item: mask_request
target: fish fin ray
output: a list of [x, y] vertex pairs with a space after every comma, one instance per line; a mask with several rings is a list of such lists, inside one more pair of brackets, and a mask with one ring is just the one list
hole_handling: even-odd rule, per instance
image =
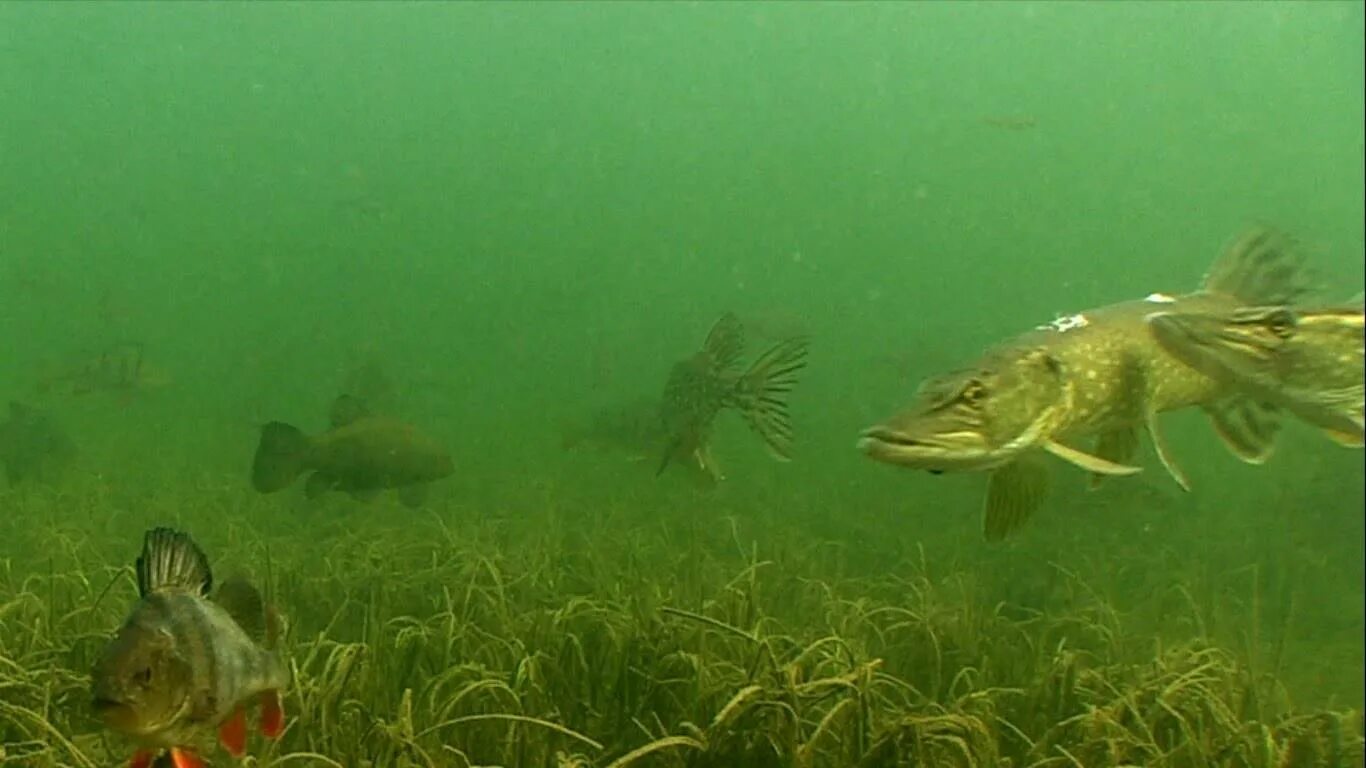
[[[1130, 463], [1137, 451], [1138, 443], [1137, 429], [1131, 427], [1121, 427], [1104, 432], [1098, 437], [1093, 455], [1118, 465], [1126, 465]], [[1108, 475], [1104, 473], [1092, 473], [1088, 486], [1091, 490], [1097, 489]]]
[[136, 561], [136, 569], [139, 594], [145, 596], [153, 592], [165, 590], [186, 590], [206, 597], [212, 587], [212, 573], [206, 556], [187, 534], [169, 528], [159, 527], [145, 533], [143, 550]]
[[795, 337], [776, 344], [757, 359], [739, 380], [729, 404], [738, 410], [753, 431], [763, 439], [771, 455], [781, 461], [790, 461], [793, 436], [786, 395], [796, 386], [799, 373], [805, 368], [809, 342], [806, 337]]
[[1268, 403], [1258, 402], [1249, 397], [1234, 395], [1207, 404], [1203, 406], [1218, 436], [1234, 455], [1244, 462], [1257, 465], [1265, 463], [1274, 452], [1275, 440], [1280, 428], [1279, 411], [1277, 407]]
[[1023, 457], [990, 472], [983, 514], [983, 530], [986, 541], [1000, 541], [1021, 528], [1041, 505], [1047, 490], [1048, 482], [1047, 467], [1030, 457]]
[[709, 355], [713, 370], [719, 373], [732, 369], [738, 362], [744, 350], [744, 333], [743, 326], [737, 316], [731, 312], [726, 312], [714, 323], [704, 342], [703, 348]]

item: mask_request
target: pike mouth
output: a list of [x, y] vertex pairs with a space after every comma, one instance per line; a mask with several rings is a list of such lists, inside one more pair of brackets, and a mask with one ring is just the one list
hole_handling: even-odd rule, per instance
[[968, 471], [990, 468], [993, 455], [977, 433], [961, 432], [951, 435], [913, 436], [886, 426], [876, 426], [863, 431], [857, 443], [858, 449], [871, 458], [887, 463], [926, 470], [936, 475], [946, 471]]

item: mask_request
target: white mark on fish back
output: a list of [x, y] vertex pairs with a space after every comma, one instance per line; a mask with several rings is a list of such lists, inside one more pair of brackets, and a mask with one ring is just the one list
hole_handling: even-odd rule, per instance
[[1178, 300], [1174, 297], [1166, 294], [1158, 293], [1152, 293], [1144, 298], [1145, 302], [1151, 303], [1168, 304], [1174, 303]]
[[1086, 327], [1090, 324], [1089, 319], [1083, 314], [1080, 313], [1068, 316], [1060, 317], [1045, 325], [1037, 326], [1037, 330], [1050, 330], [1058, 332], [1065, 332]]

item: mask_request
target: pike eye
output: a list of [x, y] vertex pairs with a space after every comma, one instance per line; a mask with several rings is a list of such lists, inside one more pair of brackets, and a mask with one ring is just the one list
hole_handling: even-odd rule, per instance
[[149, 667], [145, 667], [135, 673], [134, 678], [136, 682], [142, 685], [147, 685], [151, 683], [152, 677], [152, 669]]
[[1294, 317], [1288, 312], [1281, 311], [1271, 314], [1268, 319], [1268, 329], [1276, 336], [1283, 339], [1289, 338], [1295, 325]]
[[979, 381], [974, 379], [968, 382], [961, 392], [960, 395], [961, 400], [968, 404], [973, 406], [977, 405], [986, 397], [987, 393], [985, 386]]

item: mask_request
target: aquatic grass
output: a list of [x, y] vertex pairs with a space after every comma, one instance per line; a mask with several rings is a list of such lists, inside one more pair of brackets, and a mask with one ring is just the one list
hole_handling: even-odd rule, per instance
[[1284, 553], [1265, 570], [1187, 564], [1181, 551], [1113, 543], [1096, 555], [1036, 559], [1025, 548], [986, 553], [950, 539], [876, 541], [861, 560], [846, 541], [824, 541], [775, 513], [746, 511], [739, 503], [617, 493], [589, 502], [548, 481], [482, 512], [477, 500], [410, 511], [386, 500], [364, 507], [339, 498], [308, 505], [288, 496], [256, 497], [223, 479], [197, 475], [147, 492], [91, 478], [59, 490], [6, 495], [25, 518], [0, 518], [0, 725], [2, 760], [38, 767], [110, 765], [127, 756], [127, 744], [98, 728], [85, 711], [90, 663], [135, 596], [130, 561], [147, 524], [171, 519], [193, 532], [220, 571], [264, 576], [286, 622], [282, 644], [295, 675], [280, 744], [251, 743], [256, 766], [556, 766], [560, 768], [943, 766], [1352, 766], [1362, 762], [1362, 713], [1296, 708], [1281, 678], [1289, 668], [1306, 576]]

